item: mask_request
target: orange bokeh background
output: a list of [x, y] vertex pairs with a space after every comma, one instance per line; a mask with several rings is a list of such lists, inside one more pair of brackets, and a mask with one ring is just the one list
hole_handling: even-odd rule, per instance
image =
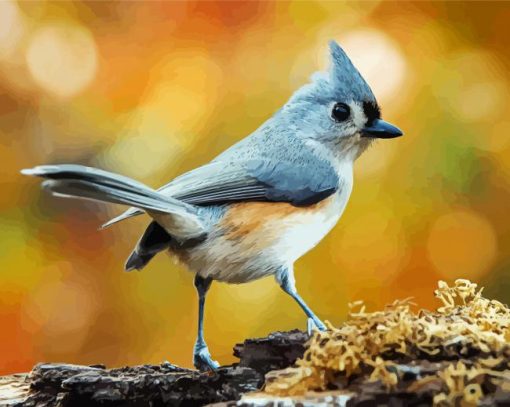
[[[346, 315], [348, 302], [363, 298], [372, 309], [398, 298], [413, 296], [420, 307], [435, 307], [432, 293], [438, 279], [468, 278], [486, 287], [486, 295], [510, 302], [510, 91], [510, 8], [507, 3], [416, 2], [194, 2], [0, 2], [0, 222], [2, 267], [0, 273], [0, 373], [29, 370], [38, 361], [117, 365], [171, 362], [189, 367], [196, 328], [197, 303], [191, 275], [166, 254], [158, 255], [142, 273], [122, 273], [124, 261], [149, 220], [141, 217], [100, 232], [98, 226], [123, 208], [88, 202], [53, 198], [42, 192], [37, 181], [19, 175], [19, 169], [45, 163], [80, 163], [119, 172], [157, 187], [179, 174], [209, 160], [259, 126], [315, 71], [327, 67], [327, 41], [334, 38], [343, 46], [376, 92], [385, 118], [405, 130], [404, 138], [379, 142], [356, 162], [354, 194], [339, 224], [321, 244], [296, 264], [296, 278], [301, 294], [321, 317], [338, 324]], [[266, 335], [269, 331], [305, 327], [305, 318], [294, 302], [270, 278], [239, 286], [214, 284], [208, 297], [205, 327], [210, 350], [221, 363], [233, 362], [232, 346], [245, 338]]]

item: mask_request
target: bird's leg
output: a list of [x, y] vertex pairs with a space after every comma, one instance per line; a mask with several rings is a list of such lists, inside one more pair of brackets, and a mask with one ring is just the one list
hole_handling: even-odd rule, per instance
[[279, 284], [281, 288], [295, 300], [303, 310], [308, 317], [308, 330], [310, 333], [312, 323], [317, 329], [322, 331], [326, 330], [326, 326], [313, 312], [310, 308], [301, 297], [296, 290], [293, 269], [285, 267], [281, 269], [275, 276], [276, 280]]
[[212, 278], [202, 278], [197, 274], [194, 280], [194, 284], [197, 290], [199, 301], [198, 326], [198, 332], [196, 341], [194, 346], [193, 359], [194, 366], [201, 371], [213, 370], [219, 367], [219, 364], [211, 358], [207, 345], [204, 339], [203, 325], [205, 301], [206, 294], [212, 282]]

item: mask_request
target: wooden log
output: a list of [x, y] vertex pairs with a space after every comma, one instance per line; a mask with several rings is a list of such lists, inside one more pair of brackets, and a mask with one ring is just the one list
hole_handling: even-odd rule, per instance
[[168, 363], [108, 369], [101, 365], [89, 366], [51, 363], [37, 364], [29, 375], [6, 376], [0, 383], [0, 405], [31, 407], [57, 406], [61, 407], [80, 406], [197, 406], [239, 399], [242, 394], [260, 389], [263, 383], [265, 373], [276, 368], [284, 368], [293, 364], [297, 358], [303, 355], [305, 342], [309, 338], [306, 333], [296, 330], [289, 332], [276, 332], [265, 338], [251, 339], [235, 346], [234, 353], [241, 361], [237, 364], [222, 367], [214, 372], [202, 373], [195, 370], [181, 368]]
[[[162, 406], [200, 406], [209, 405], [218, 407], [303, 406], [325, 405], [354, 407], [359, 406], [392, 405], [404, 406], [431, 405], [436, 395], [446, 391], [445, 382], [437, 375], [454, 363], [461, 363], [468, 368], [474, 366], [474, 358], [467, 357], [449, 358], [445, 360], [412, 359], [395, 357], [390, 371], [399, 377], [397, 386], [391, 389], [379, 380], [371, 381], [367, 374], [361, 373], [348, 378], [340, 373], [331, 380], [332, 387], [321, 392], [308, 392], [302, 395], [284, 396], [271, 395], [261, 391], [264, 381], [264, 375], [271, 371], [265, 378], [270, 381], [275, 369], [284, 369], [293, 365], [297, 358], [302, 356], [308, 335], [302, 331], [275, 332], [264, 338], [250, 339], [234, 347], [234, 354], [241, 360], [237, 364], [221, 367], [217, 371], [205, 373], [172, 365], [168, 363], [108, 369], [101, 365], [87, 366], [64, 364], [37, 364], [30, 374], [13, 375], [0, 378], [0, 406], [17, 407], [32, 407], [133, 406], [137, 407]], [[477, 404], [483, 406], [510, 406], [510, 376], [505, 369], [508, 361], [503, 359], [489, 371], [481, 370], [477, 376], [470, 379], [475, 388], [483, 389], [484, 396], [478, 399]]]

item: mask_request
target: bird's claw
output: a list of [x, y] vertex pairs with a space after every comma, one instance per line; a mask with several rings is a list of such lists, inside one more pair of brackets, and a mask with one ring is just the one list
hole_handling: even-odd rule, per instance
[[195, 346], [194, 351], [193, 361], [195, 368], [201, 371], [212, 371], [216, 369], [220, 366], [218, 362], [213, 360], [207, 347], [208, 346]]
[[307, 323], [307, 329], [308, 335], [311, 335], [313, 330], [317, 329], [317, 330], [321, 331], [325, 331], [328, 329], [327, 328], [323, 322], [316, 318], [308, 318]]

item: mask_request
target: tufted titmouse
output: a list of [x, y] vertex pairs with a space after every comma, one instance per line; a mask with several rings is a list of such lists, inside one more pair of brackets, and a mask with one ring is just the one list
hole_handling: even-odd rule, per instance
[[203, 335], [203, 320], [205, 296], [213, 280], [231, 283], [244, 283], [272, 274], [283, 290], [295, 299], [315, 327], [323, 331], [326, 327], [298, 294], [295, 286], [293, 263], [318, 243], [337, 223], [349, 198], [353, 183], [353, 163], [375, 138], [391, 138], [403, 135], [398, 128], [382, 120], [377, 102], [370, 88], [339, 45], [335, 41], [330, 42], [331, 65], [329, 73], [316, 73], [311, 81], [293, 94], [287, 103], [251, 135], [232, 146], [209, 163], [178, 177], [157, 191], [132, 179], [98, 169], [76, 165], [48, 165], [22, 170], [23, 174], [48, 178], [42, 185], [55, 195], [89, 199], [122, 204], [133, 207], [102, 226], [107, 227], [117, 222], [146, 212], [153, 219], [126, 262], [125, 270], [141, 269], [160, 251], [169, 250], [196, 275], [194, 281], [199, 297], [198, 333], [193, 355], [194, 366], [202, 370], [214, 369], [219, 366], [211, 357]]

